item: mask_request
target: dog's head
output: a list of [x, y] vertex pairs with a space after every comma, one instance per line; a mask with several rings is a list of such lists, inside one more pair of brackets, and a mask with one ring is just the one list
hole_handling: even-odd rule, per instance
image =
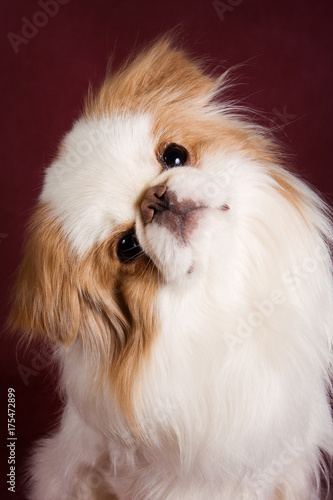
[[[216, 79], [204, 74], [200, 66], [163, 39], [105, 80], [98, 94], [88, 96], [84, 113], [61, 143], [58, 156], [47, 170], [39, 203], [31, 222], [23, 261], [18, 277], [11, 319], [13, 327], [41, 334], [53, 341], [67, 345], [80, 344], [86, 354], [110, 375], [116, 392], [124, 405], [129, 404], [132, 383], [142, 360], [148, 357], [161, 325], [176, 315], [180, 330], [197, 321], [197, 305], [203, 304], [201, 314], [208, 330], [210, 323], [221, 327], [222, 312], [235, 311], [235, 307], [252, 307], [253, 301], [262, 299], [263, 294], [279, 285], [282, 272], [289, 270], [289, 263], [303, 254], [309, 240], [302, 228], [321, 224], [322, 219], [308, 208], [316, 197], [305, 186], [278, 165], [276, 146], [262, 129], [239, 117], [228, 103], [218, 103], [215, 96], [225, 88], [225, 76]], [[184, 297], [197, 298], [182, 307]]]

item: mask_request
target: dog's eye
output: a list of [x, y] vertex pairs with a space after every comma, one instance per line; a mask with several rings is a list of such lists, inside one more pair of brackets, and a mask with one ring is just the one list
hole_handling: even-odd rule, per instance
[[133, 260], [139, 256], [142, 252], [142, 250], [135, 235], [136, 234], [131, 233], [126, 235], [121, 238], [118, 244], [117, 251], [118, 257], [120, 261], [125, 263]]
[[182, 146], [173, 143], [168, 145], [162, 154], [161, 157], [164, 164], [167, 168], [179, 167], [185, 165], [188, 157], [188, 153], [186, 149]]

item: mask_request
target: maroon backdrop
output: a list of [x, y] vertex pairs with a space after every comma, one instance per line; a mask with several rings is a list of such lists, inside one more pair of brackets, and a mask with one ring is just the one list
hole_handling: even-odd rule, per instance
[[[237, 92], [246, 102], [260, 111], [268, 124], [273, 125], [287, 146], [294, 164], [301, 174], [332, 200], [333, 181], [331, 124], [333, 115], [332, 78], [332, 0], [318, 2], [301, 0], [270, 2], [263, 0], [226, 0], [217, 2], [201, 0], [118, 0], [1, 0], [1, 94], [3, 105], [1, 114], [2, 132], [0, 248], [1, 278], [0, 282], [2, 339], [1, 348], [0, 440], [1, 444], [1, 498], [25, 499], [22, 483], [24, 459], [33, 441], [54, 425], [59, 405], [54, 392], [54, 373], [51, 369], [47, 350], [41, 358], [38, 346], [23, 347], [17, 345], [17, 339], [7, 334], [4, 324], [8, 313], [9, 289], [20, 257], [24, 229], [29, 213], [37, 198], [43, 180], [43, 170], [51, 161], [60, 138], [79, 114], [89, 81], [96, 87], [103, 77], [108, 59], [113, 54], [115, 66], [134, 48], [178, 25], [182, 27], [186, 47], [197, 55], [207, 56], [212, 68], [224, 68], [237, 64], [244, 64], [239, 70], [244, 85], [238, 87]], [[5, 475], [9, 473], [7, 438], [7, 390], [14, 387], [16, 394], [16, 493], [7, 491]]]

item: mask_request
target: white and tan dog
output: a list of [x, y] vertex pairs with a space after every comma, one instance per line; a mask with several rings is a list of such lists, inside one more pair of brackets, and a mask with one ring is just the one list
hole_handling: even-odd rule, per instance
[[63, 140], [57, 157], [46, 172], [44, 185], [30, 228], [24, 257], [18, 276], [11, 319], [12, 326], [52, 341], [61, 369], [61, 386], [67, 397], [58, 431], [39, 442], [31, 462], [30, 500], [89, 500], [113, 493], [121, 500], [318, 500], [323, 454], [333, 454], [333, 431], [329, 402], [333, 325], [333, 295], [330, 250], [332, 229], [326, 205], [307, 185], [281, 166], [279, 149], [266, 131], [240, 116], [232, 105], [215, 100], [228, 83], [224, 75], [218, 80], [204, 74], [200, 66], [164, 37], [105, 81], [98, 93], [88, 97], [84, 113]]

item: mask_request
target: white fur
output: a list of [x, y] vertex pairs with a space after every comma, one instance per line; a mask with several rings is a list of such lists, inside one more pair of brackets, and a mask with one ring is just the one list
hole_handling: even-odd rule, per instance
[[[311, 500], [319, 498], [317, 481], [320, 468], [320, 450], [333, 453], [333, 431], [327, 393], [331, 362], [333, 295], [330, 258], [327, 242], [331, 240], [331, 231], [322, 201], [301, 181], [286, 173], [289, 183], [307, 199], [302, 216], [290, 202], [282, 196], [266, 169], [254, 159], [238, 155], [227, 156], [222, 152], [201, 157], [199, 169], [185, 167], [163, 172], [154, 154], [155, 146], [149, 116], [133, 115], [78, 122], [65, 140], [66, 151], [48, 170], [41, 199], [50, 206], [62, 223], [64, 232], [79, 255], [104, 239], [117, 224], [135, 220], [140, 245], [154, 261], [163, 276], [157, 296], [157, 308], [160, 326], [150, 362], [145, 368], [141, 390], [142, 404], [134, 407], [141, 440], [130, 430], [120, 410], [104, 386], [88, 391], [94, 371], [92, 360], [84, 359], [78, 342], [67, 348], [59, 347], [59, 355], [63, 368], [62, 382], [69, 397], [59, 430], [41, 443], [34, 459], [32, 500], [92, 500], [97, 486], [116, 492], [120, 500], [274, 500]], [[153, 223], [144, 226], [136, 204], [147, 188], [163, 183], [177, 193], [178, 198], [205, 202], [208, 207], [186, 246], [182, 246], [165, 228]], [[76, 154], [80, 139], [86, 146], [86, 153]], [[224, 203], [231, 207], [227, 212], [219, 209]], [[90, 149], [91, 137], [98, 143]], [[269, 166], [279, 172], [280, 166]]]
[[149, 118], [145, 115], [129, 116], [117, 115], [110, 119], [93, 120], [87, 121], [81, 118], [74, 126], [63, 142], [64, 151], [48, 170], [40, 200], [48, 204], [61, 222], [65, 233], [75, 249], [82, 254], [91, 248], [94, 243], [103, 241], [117, 224], [134, 220], [134, 204], [151, 178], [159, 172], [159, 167], [154, 154], [154, 145], [150, 130]]

